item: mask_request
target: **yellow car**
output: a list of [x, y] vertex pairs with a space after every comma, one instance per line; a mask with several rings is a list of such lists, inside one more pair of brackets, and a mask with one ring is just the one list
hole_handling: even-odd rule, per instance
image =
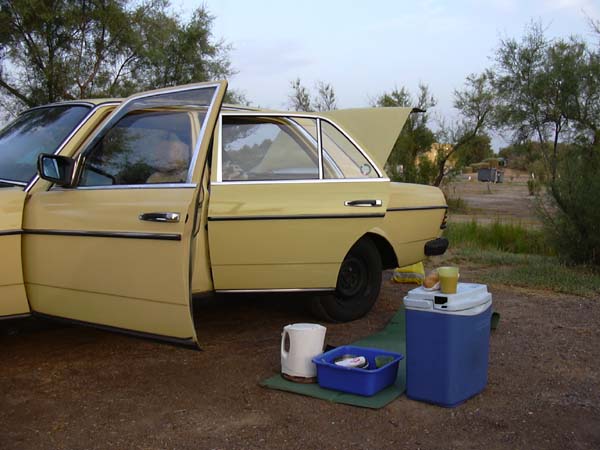
[[442, 191], [433, 187], [389, 182], [382, 168], [411, 109], [403, 108], [367, 108], [318, 113], [275, 112], [222, 105], [226, 81], [188, 85], [142, 93], [123, 100], [68, 102], [30, 110], [0, 132], [0, 318], [31, 314], [55, 317], [192, 345], [197, 341], [191, 308], [193, 294], [212, 293], [317, 291], [314, 308], [322, 318], [341, 322], [355, 319], [369, 312], [379, 293], [382, 269], [410, 264], [446, 250], [447, 240], [439, 238], [447, 207]]

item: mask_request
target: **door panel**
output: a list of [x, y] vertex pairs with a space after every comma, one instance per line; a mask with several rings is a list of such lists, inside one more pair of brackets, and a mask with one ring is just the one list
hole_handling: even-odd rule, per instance
[[[26, 262], [24, 271], [27, 291], [34, 311], [46, 314], [169, 338], [196, 341], [190, 301], [191, 248], [194, 244], [194, 217], [200, 191], [198, 187], [209, 143], [226, 87], [226, 82], [191, 85], [147, 93], [129, 98], [108, 118], [99, 132], [88, 140], [87, 148], [81, 151], [81, 183], [84, 187], [33, 192], [25, 212], [23, 253]], [[201, 92], [210, 88], [212, 93]]]
[[25, 192], [20, 188], [1, 188], [0, 193], [0, 310], [0, 318], [10, 316], [26, 314], [30, 312], [24, 287], [21, 254], [21, 227]]
[[[260, 289], [335, 288], [339, 266], [350, 248], [362, 235], [381, 224], [384, 217], [388, 200], [389, 183], [383, 179], [354, 181], [322, 181], [271, 183], [212, 183], [208, 222], [210, 250], [215, 289]], [[344, 202], [365, 199], [381, 200], [381, 205], [373, 207], [358, 207], [346, 206]]]
[[[56, 190], [36, 194], [31, 198], [25, 222], [26, 235], [24, 240], [25, 276], [33, 311], [88, 322], [142, 331], [152, 323], [152, 333], [185, 339], [192, 337], [188, 297], [189, 253], [192, 221], [186, 220], [195, 192], [194, 188], [174, 189]], [[166, 211], [179, 213], [181, 218], [179, 223], [164, 223], [140, 221], [139, 214], [153, 211]], [[169, 320], [160, 319], [162, 313]]]

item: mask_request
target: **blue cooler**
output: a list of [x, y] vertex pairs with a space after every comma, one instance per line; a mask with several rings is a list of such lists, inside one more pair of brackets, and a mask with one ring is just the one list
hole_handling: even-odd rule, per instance
[[490, 327], [492, 308], [492, 297], [486, 285], [466, 283], [459, 283], [456, 294], [444, 294], [439, 291], [429, 291], [421, 287], [411, 290], [404, 299], [406, 314], [406, 393], [409, 398], [436, 404], [446, 407], [454, 407], [480, 392], [485, 388], [487, 381]]

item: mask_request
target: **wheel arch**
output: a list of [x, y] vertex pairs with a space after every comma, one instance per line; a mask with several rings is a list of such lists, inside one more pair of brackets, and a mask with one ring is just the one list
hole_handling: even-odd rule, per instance
[[393, 247], [388, 240], [388, 239], [380, 234], [373, 232], [369, 232], [361, 237], [361, 239], [368, 238], [373, 242], [377, 249], [380, 255], [382, 263], [382, 267], [384, 270], [398, 267], [398, 260], [395, 252]]

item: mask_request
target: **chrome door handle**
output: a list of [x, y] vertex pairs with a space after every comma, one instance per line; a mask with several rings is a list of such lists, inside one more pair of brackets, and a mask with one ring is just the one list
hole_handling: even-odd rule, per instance
[[366, 200], [357, 200], [345, 201], [344, 204], [345, 206], [356, 207], [381, 207], [382, 205], [382, 201], [378, 199], [370, 199]]
[[173, 212], [154, 212], [150, 213], [143, 213], [139, 215], [139, 220], [146, 221], [160, 222], [167, 223], [175, 223], [179, 222], [180, 218], [180, 214]]

